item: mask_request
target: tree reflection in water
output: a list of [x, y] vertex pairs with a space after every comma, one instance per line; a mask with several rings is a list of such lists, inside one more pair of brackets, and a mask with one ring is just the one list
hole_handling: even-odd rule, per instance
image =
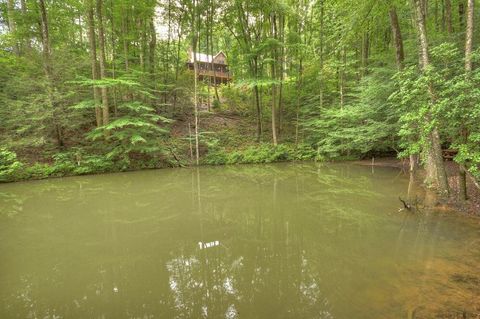
[[[352, 165], [307, 163], [150, 171], [6, 185], [0, 192], [9, 194], [1, 201], [0, 228], [0, 318], [20, 317], [109, 318], [398, 318], [419, 307], [435, 312], [435, 297], [442, 293], [451, 297], [454, 293], [471, 298], [475, 291], [467, 293], [448, 279], [456, 272], [479, 276], [475, 267], [454, 265], [450, 260], [461, 259], [466, 265], [479, 251], [480, 243], [473, 241], [478, 233], [478, 225], [428, 212], [417, 214], [398, 213], [398, 196], [412, 196], [412, 182], [396, 170], [376, 168], [373, 174], [370, 168]], [[459, 307], [463, 304], [456, 301], [450, 304]]]

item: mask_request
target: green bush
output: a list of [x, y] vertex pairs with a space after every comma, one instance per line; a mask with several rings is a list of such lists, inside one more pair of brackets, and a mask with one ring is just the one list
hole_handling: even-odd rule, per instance
[[305, 160], [309, 160], [318, 159], [317, 156], [318, 151], [314, 149], [311, 145], [305, 144], [301, 144], [297, 146], [297, 147], [294, 151], [293, 156], [294, 154], [294, 159], [300, 161]]
[[391, 81], [393, 74], [392, 70], [386, 69], [371, 69], [372, 73], [361, 80], [357, 88], [359, 92], [356, 99], [348, 99], [349, 103], [345, 105], [338, 105], [327, 108], [320, 108], [314, 104], [309, 106], [314, 112], [303, 125], [306, 135], [306, 140], [318, 150], [318, 156], [323, 159], [334, 160], [353, 158], [360, 158], [370, 152], [384, 153], [397, 149], [398, 143], [395, 137], [399, 129], [398, 120], [400, 116], [397, 105], [388, 99], [395, 90], [395, 82]]
[[[86, 135], [88, 138], [100, 145], [104, 145], [104, 150], [108, 150], [106, 157], [116, 162], [121, 161], [128, 161], [128, 155], [139, 153], [154, 156], [163, 152], [162, 141], [168, 136], [168, 130], [167, 125], [173, 121], [157, 114], [154, 108], [139, 102], [129, 102], [117, 106], [125, 115], [114, 120], [108, 124], [94, 129]], [[92, 164], [103, 166], [102, 159], [97, 157]], [[159, 123], [163, 124], [161, 127]]]
[[218, 99], [214, 99], [212, 104], [212, 108], [216, 110], [219, 110], [221, 107], [221, 103]]
[[229, 151], [225, 149], [215, 148], [206, 155], [203, 162], [210, 165], [235, 164], [250, 164], [267, 163], [287, 161], [298, 160], [310, 160], [315, 158], [316, 152], [309, 145], [301, 145], [296, 148], [292, 145], [282, 144], [275, 146], [268, 144], [260, 144], [256, 145], [253, 145], [241, 150]]
[[7, 182], [12, 181], [17, 179], [22, 172], [23, 164], [17, 160], [17, 156], [16, 153], [0, 147], [0, 182]]
[[52, 166], [48, 164], [38, 163], [33, 164], [35, 165], [30, 166], [25, 169], [25, 173], [22, 177], [22, 179], [43, 179], [52, 176], [55, 172], [55, 168]]
[[111, 171], [115, 170], [115, 166], [113, 162], [104, 156], [98, 155], [88, 155], [81, 161], [74, 171], [74, 173], [80, 175], [85, 174], [98, 173], [102, 173]]
[[76, 150], [69, 152], [61, 153], [54, 155], [55, 162], [53, 166], [53, 171], [56, 176], [77, 175], [82, 175], [86, 174], [107, 172], [115, 170], [115, 166], [112, 160], [102, 155], [87, 154], [81, 150]]
[[61, 176], [68, 175], [73, 173], [76, 167], [74, 162], [71, 157], [73, 153], [58, 153], [60, 154], [55, 154], [53, 157], [55, 161], [54, 166], [55, 173]]

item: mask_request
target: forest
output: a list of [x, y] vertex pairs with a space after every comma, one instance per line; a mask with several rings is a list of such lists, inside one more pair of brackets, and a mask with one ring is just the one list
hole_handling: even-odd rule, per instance
[[64, 318], [299, 319], [480, 318], [480, 0], [0, 0], [0, 318]]
[[[480, 80], [478, 34], [474, 28], [478, 15], [474, 0], [355, 1], [351, 0], [223, 0], [61, 0], [3, 0], [0, 4], [0, 179], [6, 181], [152, 168], [206, 164], [264, 163], [297, 160], [333, 161], [393, 156], [410, 161], [411, 171], [422, 165], [426, 171], [426, 183], [447, 196], [450, 188], [443, 158], [446, 149], [460, 168], [458, 179], [459, 197], [466, 198], [466, 178], [480, 178]], [[224, 52], [232, 79], [220, 85], [210, 78], [198, 78], [198, 67], [188, 68], [189, 51], [212, 56]]]

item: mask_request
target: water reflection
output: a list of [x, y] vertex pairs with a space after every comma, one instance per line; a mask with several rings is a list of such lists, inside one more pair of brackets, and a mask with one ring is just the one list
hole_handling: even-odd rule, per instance
[[[449, 275], [459, 272], [478, 276], [473, 258], [479, 257], [478, 227], [471, 222], [438, 216], [432, 212], [414, 215], [399, 212], [398, 196], [407, 197], [414, 193], [414, 182], [394, 169], [376, 168], [373, 175], [370, 168], [351, 165], [318, 165], [309, 163], [151, 171], [14, 184], [0, 186], [1, 199], [0, 230], [0, 317], [96, 318], [405, 318], [409, 312], [423, 313], [424, 317], [436, 312], [440, 304], [433, 299], [442, 291], [449, 296], [455, 293], [474, 298], [476, 290], [461, 290], [457, 284], [450, 284]], [[460, 266], [451, 262], [460, 258], [472, 264]], [[456, 300], [450, 302], [454, 309], [472, 304], [463, 305]]]

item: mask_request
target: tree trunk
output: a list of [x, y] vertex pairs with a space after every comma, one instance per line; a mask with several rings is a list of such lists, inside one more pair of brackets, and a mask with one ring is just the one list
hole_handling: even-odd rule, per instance
[[137, 22], [137, 30], [140, 31], [140, 35], [138, 35], [139, 41], [139, 47], [140, 45], [139, 52], [140, 68], [143, 74], [144, 72], [145, 74], [146, 67], [145, 69], [146, 48], [146, 34], [145, 21], [142, 19], [138, 19]]
[[[272, 129], [272, 136], [273, 144], [276, 146], [278, 142], [277, 141], [277, 133], [276, 114], [276, 86], [274, 83], [272, 86], [272, 104], [271, 109], [272, 107], [271, 113], [271, 117], [272, 117], [271, 121]], [[272, 71], [273, 74], [276, 72]]]
[[[254, 93], [255, 104], [256, 110], [256, 123], [257, 121], [256, 141], [259, 142], [261, 141], [262, 131], [262, 115], [261, 111], [260, 98], [259, 89], [257, 85], [255, 85], [253, 89]], [[253, 74], [256, 81], [258, 78], [258, 57], [255, 56], [252, 60], [253, 66]]]
[[[210, 72], [214, 70], [213, 52], [212, 47], [210, 41], [211, 36], [210, 15], [210, 9], [211, 5], [209, 0], [206, 4], [207, 5], [205, 23], [206, 35], [205, 40], [206, 38], [206, 54], [212, 56], [212, 61], [206, 67], [206, 69]], [[207, 87], [207, 111], [211, 113], [211, 96], [212, 78], [209, 74], [208, 76]]]
[[51, 80], [52, 72], [50, 63], [51, 63], [49, 34], [48, 19], [44, 0], [39, 0], [40, 13], [41, 19], [41, 32], [42, 40], [43, 54], [44, 70], [47, 77], [50, 82]]
[[447, 31], [449, 34], [453, 33], [452, 13], [452, 9], [451, 0], [445, 0], [445, 15]]
[[320, 7], [321, 5], [320, 12], [320, 49], [319, 58], [320, 62], [319, 79], [319, 102], [320, 108], [323, 108], [324, 100], [323, 76], [324, 58], [324, 17], [325, 15], [324, 0], [320, 0]]
[[257, 117], [257, 127], [256, 138], [257, 142], [260, 142], [261, 141], [262, 131], [262, 127], [261, 110], [260, 103], [259, 90], [257, 85], [255, 85], [254, 88], [255, 101]]
[[[448, 181], [443, 160], [440, 138], [438, 129], [435, 125], [428, 134], [427, 159], [427, 183], [431, 184], [435, 182], [438, 191], [443, 195], [449, 195], [449, 190]], [[425, 23], [425, 19], [423, 14], [422, 7], [424, 0], [414, 0], [416, 12], [417, 27], [419, 39], [419, 45], [421, 68], [423, 72], [427, 71], [430, 64], [429, 60], [428, 45]], [[433, 86], [430, 82], [428, 86], [428, 92], [430, 96], [430, 103], [435, 104], [436, 102], [436, 98]], [[428, 112], [426, 118], [427, 123], [431, 122], [432, 113]]]
[[[111, 45], [112, 67], [112, 79], [116, 79], [116, 67], [114, 61], [116, 61], [116, 40], [115, 42], [116, 37], [115, 33], [114, 16], [114, 3], [113, 5], [114, 0], [110, 0], [110, 12], [109, 16], [111, 31]], [[117, 89], [118, 88], [114, 87], [112, 89], [113, 100], [114, 118], [118, 118], [117, 96]]]
[[368, 31], [364, 32], [362, 42], [362, 51], [361, 62], [362, 66], [361, 75], [362, 77], [368, 74], [368, 69], [369, 52], [370, 46], [370, 36]]
[[[273, 144], [276, 146], [277, 144], [277, 139], [276, 106], [276, 84], [274, 83], [272, 85], [272, 98], [271, 113], [272, 135]], [[274, 82], [276, 80], [276, 61], [277, 57], [276, 50], [275, 48], [272, 52], [271, 73], [271, 77]], [[271, 21], [271, 29], [272, 37], [276, 39], [276, 17], [273, 13]]]
[[[473, 44], [474, 22], [474, 0], [467, 0], [467, 20], [465, 48], [465, 72], [468, 80], [470, 78], [472, 70], [472, 58]], [[467, 193], [466, 170], [464, 165], [460, 165], [459, 176], [459, 199], [464, 200], [468, 199]], [[468, 133], [465, 127], [464, 128], [462, 124], [461, 133], [463, 142], [466, 142], [468, 138]]]
[[[97, 3], [97, 11], [98, 29], [98, 33], [100, 53], [99, 59], [100, 69], [100, 79], [106, 78], [106, 63], [105, 40], [104, 28], [103, 17], [103, 0], [97, 0], [96, 5]], [[101, 87], [102, 107], [102, 115], [103, 125], [109, 124], [109, 109], [108, 94], [107, 87]]]
[[156, 32], [154, 22], [154, 18], [152, 15], [150, 22], [149, 27], [150, 25], [150, 32], [149, 53], [149, 70], [152, 81], [155, 81], [155, 60], [156, 40]]
[[129, 48], [127, 36], [128, 35], [128, 31], [127, 20], [128, 20], [127, 13], [125, 13], [125, 10], [122, 5], [122, 24], [121, 22], [122, 36], [123, 47], [124, 61], [125, 70], [128, 74], [129, 70]]
[[[396, 54], [396, 58], [397, 70], [402, 71], [404, 67], [404, 60], [405, 56], [404, 53], [403, 40], [401, 30], [398, 19], [398, 17], [395, 6], [392, 6], [389, 11], [390, 21], [394, 42]], [[416, 171], [418, 162], [418, 154], [411, 154], [409, 157], [410, 167], [410, 171], [412, 172]]]
[[284, 53], [285, 55], [284, 44], [284, 36], [285, 22], [285, 18], [282, 13], [279, 17], [279, 29], [278, 33], [279, 33], [278, 39], [282, 45], [280, 49], [280, 54], [277, 56], [278, 60], [277, 64], [278, 68], [279, 78], [280, 81], [278, 95], [278, 131], [277, 140], [281, 136], [283, 129], [283, 87], [285, 68], [285, 60]]
[[463, 165], [459, 165], [459, 177], [458, 182], [459, 194], [459, 198], [461, 201], [466, 200], [468, 200], [467, 189], [467, 181], [466, 170], [464, 166]]
[[[211, 27], [210, 34], [210, 41], [211, 51], [213, 55], [215, 53], [214, 49], [213, 32], [213, 28], [214, 22], [213, 18], [215, 14], [215, 6], [213, 0], [210, 6], [211, 13], [210, 11], [210, 29]], [[214, 86], [214, 90], [215, 98], [218, 102], [220, 100], [218, 90], [216, 71], [214, 64], [212, 68], [213, 68]]]
[[[31, 49], [31, 41], [30, 34], [28, 31], [27, 36], [24, 40], [25, 41], [23, 45], [24, 45], [24, 49], [23, 47], [24, 52], [23, 53], [28, 50], [29, 52]], [[20, 1], [22, 14], [25, 18], [27, 15], [27, 7], [26, 0], [22, 0]]]
[[43, 52], [43, 59], [44, 71], [47, 81], [47, 91], [48, 101], [49, 105], [52, 110], [52, 115], [54, 131], [58, 146], [61, 148], [64, 146], [63, 135], [63, 131], [59, 123], [59, 111], [56, 104], [55, 99], [55, 91], [52, 66], [51, 65], [51, 52], [49, 34], [49, 29], [48, 18], [45, 4], [44, 0], [39, 0], [39, 4], [41, 23], [41, 32]]
[[464, 27], [464, 22], [465, 10], [465, 6], [463, 0], [459, 0], [458, 8], [459, 18], [459, 28], [461, 31]]
[[192, 31], [193, 35], [192, 40], [193, 42], [192, 47], [193, 51], [194, 73], [194, 106], [195, 128], [195, 137], [196, 159], [196, 165], [199, 166], [199, 114], [197, 90], [198, 82], [197, 75], [198, 77], [197, 54], [197, 49], [199, 29], [199, 20], [197, 25], [197, 10], [197, 0], [193, 0], [193, 21], [192, 26], [193, 30]]
[[472, 57], [473, 45], [474, 23], [474, 5], [475, 1], [473, 0], [468, 0], [467, 7], [467, 23], [466, 36], [465, 59], [465, 70], [468, 75], [472, 70]]
[[[168, 65], [170, 58], [170, 52], [171, 32], [171, 0], [168, 1], [167, 16], [168, 21], [167, 26], [167, 30], [166, 49], [162, 50], [163, 68], [163, 104], [165, 105], [165, 109], [168, 109], [167, 105], [168, 99], [168, 90], [169, 74], [168, 70], [169, 66]], [[173, 108], [172, 106], [171, 111], [173, 115]]]
[[83, 22], [82, 18], [83, 18], [81, 14], [80, 13], [78, 20], [79, 18], [79, 30], [80, 44], [83, 45], [84, 41], [84, 37]]
[[[180, 68], [180, 62], [181, 42], [182, 44], [181, 37], [182, 39], [181, 30], [181, 26], [179, 26], [178, 32], [178, 36], [175, 65], [175, 86], [177, 86]], [[177, 100], [177, 91], [178, 90], [174, 89], [173, 96], [172, 113], [174, 113], [176, 108]], [[183, 105], [182, 107], [182, 112], [183, 110]]]
[[9, 31], [12, 36], [14, 40], [13, 50], [16, 55], [18, 56], [20, 51], [19, 49], [19, 45], [17, 39], [16, 31], [15, 14], [15, 5], [14, 0], [8, 0], [7, 3], [7, 15], [8, 25]]
[[188, 124], [189, 140], [189, 141], [190, 161], [192, 165], [194, 160], [193, 157], [193, 153], [192, 138], [191, 125], [189, 121]]
[[345, 86], [346, 78], [345, 80], [346, 74], [346, 47], [344, 46], [341, 53], [340, 53], [342, 61], [342, 66], [340, 70], [339, 71], [339, 80], [340, 100], [340, 106], [342, 110], [345, 104]]
[[403, 70], [404, 62], [404, 53], [403, 40], [399, 23], [396, 8], [392, 6], [389, 12], [391, 27], [393, 35], [395, 47], [396, 55], [396, 61], [397, 67], [399, 71]]
[[445, 0], [441, 0], [441, 14], [442, 12], [441, 21], [441, 29], [443, 33], [446, 29], [446, 22], [445, 5]]
[[299, 141], [299, 130], [300, 122], [300, 93], [302, 88], [303, 72], [303, 67], [302, 58], [299, 59], [297, 86], [296, 101], [296, 115], [295, 136], [295, 145], [297, 148]]
[[[88, 33], [88, 37], [90, 49], [90, 60], [91, 64], [92, 80], [94, 81], [98, 80], [97, 54], [96, 51], [95, 28], [94, 15], [93, 0], [87, 0], [87, 13]], [[102, 124], [102, 116], [101, 109], [99, 106], [100, 89], [95, 84], [93, 87], [93, 93], [95, 106], [95, 110], [96, 124], [99, 128]]]
[[[149, 71], [151, 84], [154, 90], [155, 93], [157, 89], [156, 80], [155, 69], [156, 50], [157, 42], [156, 35], [156, 31], [154, 21], [154, 16], [152, 16], [149, 23], [150, 32], [149, 51]], [[152, 100], [152, 103], [156, 105], [155, 100]]]

